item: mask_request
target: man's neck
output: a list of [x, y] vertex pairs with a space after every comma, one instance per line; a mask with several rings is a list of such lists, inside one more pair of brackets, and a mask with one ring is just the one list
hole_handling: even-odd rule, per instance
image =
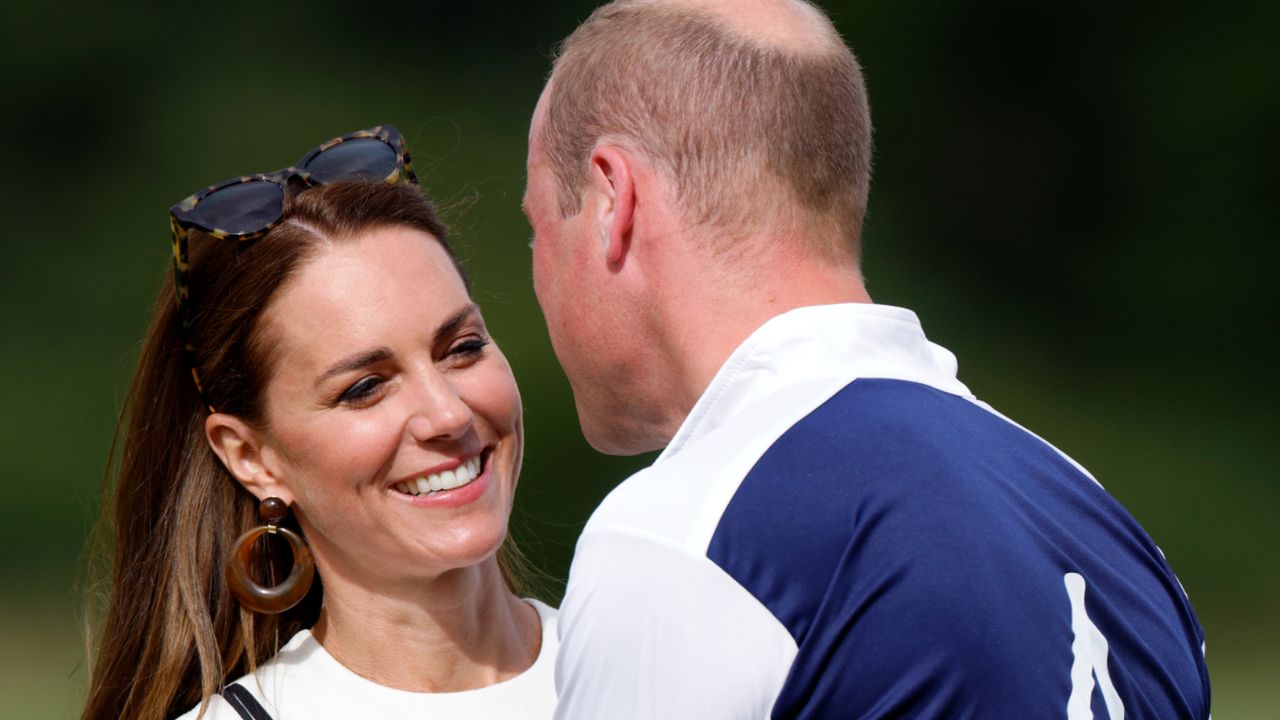
[[797, 308], [818, 305], [872, 302], [854, 264], [843, 266], [808, 256], [775, 252], [753, 262], [751, 267], [730, 272], [689, 265], [674, 271], [683, 275], [663, 284], [682, 288], [681, 293], [655, 293], [654, 303], [662, 314], [658, 326], [659, 355], [668, 361], [669, 387], [678, 394], [683, 413], [673, 418], [666, 430], [670, 439], [732, 353], [753, 333], [772, 318]]

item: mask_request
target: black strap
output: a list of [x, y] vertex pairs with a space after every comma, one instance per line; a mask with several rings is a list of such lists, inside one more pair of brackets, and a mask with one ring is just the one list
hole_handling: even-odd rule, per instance
[[232, 683], [223, 688], [221, 695], [244, 720], [273, 720], [267, 712], [246, 688], [236, 683]]

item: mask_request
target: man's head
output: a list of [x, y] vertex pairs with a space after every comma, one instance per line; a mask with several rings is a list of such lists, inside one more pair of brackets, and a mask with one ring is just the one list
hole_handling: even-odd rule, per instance
[[[669, 334], [674, 317], [650, 309], [682, 299], [691, 310], [710, 298], [696, 286], [727, 280], [739, 297], [749, 297], [771, 268], [758, 258], [785, 256], [857, 277], [860, 237], [870, 178], [871, 124], [860, 67], [826, 16], [803, 0], [619, 0], [597, 9], [562, 45], [531, 126], [527, 210], [535, 230], [534, 280], [556, 352], [573, 386], [584, 433], [597, 449], [627, 453], [664, 445], [693, 400], [662, 410], [664, 388], [682, 353], [697, 353], [702, 332]], [[673, 275], [694, 266], [699, 272]]]
[[561, 211], [566, 218], [579, 212], [589, 152], [602, 137], [628, 141], [658, 164], [675, 186], [678, 204], [690, 223], [733, 235], [762, 223], [799, 222], [813, 229], [805, 235], [816, 251], [846, 258], [857, 255], [871, 172], [871, 123], [863, 80], [858, 63], [821, 10], [801, 0], [620, 0], [597, 9], [562, 45], [554, 65], [541, 138], [559, 185]]

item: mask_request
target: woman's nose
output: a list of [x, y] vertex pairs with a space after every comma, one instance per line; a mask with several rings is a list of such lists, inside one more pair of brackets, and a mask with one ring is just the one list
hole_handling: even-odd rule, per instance
[[456, 389], [447, 379], [437, 374], [425, 379], [414, 400], [414, 405], [408, 424], [408, 430], [415, 441], [424, 442], [436, 439], [456, 439], [465, 434], [471, 427], [473, 420], [473, 413]]

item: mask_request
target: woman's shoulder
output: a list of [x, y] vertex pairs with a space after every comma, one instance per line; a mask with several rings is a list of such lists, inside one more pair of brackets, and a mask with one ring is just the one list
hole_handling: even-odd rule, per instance
[[551, 606], [544, 602], [535, 598], [526, 598], [525, 600], [536, 609], [544, 626], [550, 625], [553, 631], [559, 614], [558, 608]]
[[[295, 675], [300, 672], [305, 675], [310, 658], [314, 658], [319, 647], [309, 630], [302, 630], [296, 634], [268, 661], [257, 668], [256, 672], [244, 675], [226, 684], [239, 686], [241, 693], [248, 693], [259, 704], [271, 703], [267, 690], [277, 686], [288, 668], [288, 674]], [[241, 720], [244, 716], [228, 701], [226, 690], [211, 696], [206, 703], [198, 705], [174, 720]]]
[[533, 666], [527, 672], [536, 671], [549, 665], [554, 666], [559, 647], [558, 636], [558, 609], [534, 598], [526, 598], [526, 602], [535, 608], [539, 616], [542, 632], [542, 640], [540, 649]]
[[206, 704], [198, 705], [177, 718], [175, 720], [241, 720], [241, 717], [221, 695], [213, 695]]
[[559, 650], [558, 621], [559, 609], [534, 598], [526, 598], [526, 602], [533, 606], [538, 613], [542, 628], [542, 642], [538, 657], [530, 671], [538, 670], [540, 666], [554, 665]]

